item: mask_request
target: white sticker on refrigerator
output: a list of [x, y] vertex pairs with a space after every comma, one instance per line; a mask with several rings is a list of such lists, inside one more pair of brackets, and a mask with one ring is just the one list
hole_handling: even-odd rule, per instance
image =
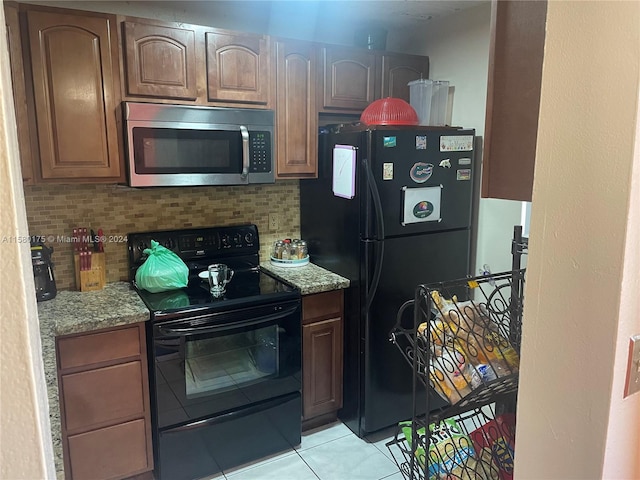
[[410, 188], [405, 186], [402, 188], [403, 200], [403, 215], [401, 224], [405, 226], [409, 224], [433, 221], [437, 222], [441, 221], [441, 199], [442, 185], [428, 187]]
[[458, 135], [456, 136], [440, 136], [440, 152], [466, 151], [473, 151], [473, 135]]
[[427, 148], [427, 138], [426, 136], [422, 136], [418, 135], [420, 136], [416, 136], [416, 149], [418, 150], [422, 150]]
[[462, 158], [458, 159], [458, 165], [471, 165], [472, 161], [471, 158]]
[[383, 163], [383, 180], [393, 180], [393, 163]]

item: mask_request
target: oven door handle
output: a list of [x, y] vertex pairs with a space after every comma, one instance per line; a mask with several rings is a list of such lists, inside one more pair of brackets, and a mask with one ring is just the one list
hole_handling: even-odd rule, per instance
[[240, 128], [242, 139], [242, 157], [243, 167], [241, 177], [242, 179], [246, 179], [248, 175], [249, 171], [249, 135], [248, 130], [246, 126], [241, 125]]
[[261, 412], [283, 404], [295, 398], [300, 396], [300, 392], [294, 392], [282, 397], [272, 399], [253, 405], [249, 407], [234, 411], [229, 411], [215, 417], [194, 422], [178, 427], [163, 431], [163, 435], [183, 432], [217, 424], [236, 419], [237, 418]]
[[158, 332], [167, 336], [186, 336], [194, 334], [199, 334], [219, 332], [249, 326], [256, 326], [264, 323], [268, 323], [278, 319], [283, 318], [295, 312], [298, 308], [298, 303], [292, 306], [274, 313], [247, 320], [224, 324], [208, 325], [202, 325], [193, 327], [175, 328], [158, 326]]

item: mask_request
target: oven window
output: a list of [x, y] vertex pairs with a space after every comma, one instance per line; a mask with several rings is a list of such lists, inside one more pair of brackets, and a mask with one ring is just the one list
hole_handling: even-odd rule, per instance
[[132, 132], [134, 148], [135, 172], [141, 174], [182, 174], [219, 173], [240, 173], [242, 169], [242, 157], [241, 150], [242, 140], [240, 131], [171, 129], [140, 127], [134, 127]]
[[215, 338], [192, 339], [185, 342], [185, 353], [184, 372], [187, 398], [194, 398], [199, 396], [241, 387], [260, 381], [266, 377], [278, 374], [279, 363], [278, 326], [272, 325], [266, 327]]

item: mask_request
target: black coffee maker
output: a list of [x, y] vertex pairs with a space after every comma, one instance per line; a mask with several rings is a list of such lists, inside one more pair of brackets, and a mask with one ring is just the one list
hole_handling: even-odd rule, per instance
[[52, 299], [56, 296], [57, 292], [53, 270], [53, 264], [51, 260], [51, 255], [53, 252], [53, 248], [45, 246], [42, 242], [31, 243], [31, 255], [35, 284], [36, 298], [38, 302], [44, 301]]

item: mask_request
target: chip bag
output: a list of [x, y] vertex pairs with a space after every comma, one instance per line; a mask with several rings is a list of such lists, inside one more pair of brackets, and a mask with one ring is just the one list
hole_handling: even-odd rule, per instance
[[[449, 418], [429, 425], [430, 438], [425, 438], [425, 431], [424, 427], [417, 430], [419, 441], [414, 453], [421, 468], [425, 469], [425, 462], [428, 462], [427, 469], [427, 479], [434, 480], [450, 477], [467, 480], [471, 478], [476, 464], [474, 448], [471, 441], [453, 418]], [[412, 442], [412, 429], [411, 422], [400, 422], [400, 426], [411, 449]], [[426, 453], [424, 446], [428, 444], [428, 450]]]
[[498, 470], [500, 480], [513, 480], [515, 436], [515, 415], [511, 413], [506, 413], [499, 416], [470, 433], [476, 451], [481, 452], [488, 451], [491, 455], [492, 462]]
[[189, 273], [186, 264], [175, 253], [159, 244], [156, 240], [151, 240], [151, 248], [145, 249], [143, 253], [148, 255], [147, 260], [136, 270], [135, 280], [138, 287], [153, 293], [179, 289], [187, 286]]

